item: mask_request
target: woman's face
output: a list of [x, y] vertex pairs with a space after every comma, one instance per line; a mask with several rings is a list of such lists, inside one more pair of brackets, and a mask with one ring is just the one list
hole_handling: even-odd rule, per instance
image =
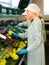
[[34, 16], [34, 13], [32, 11], [28, 10], [24, 11], [26, 12], [26, 15], [24, 16], [26, 20], [31, 20], [31, 17], [33, 20]]

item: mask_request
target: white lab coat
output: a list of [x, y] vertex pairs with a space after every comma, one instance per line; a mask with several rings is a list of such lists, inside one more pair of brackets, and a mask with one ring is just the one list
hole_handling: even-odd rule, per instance
[[[44, 44], [44, 40], [43, 31], [44, 31], [41, 20], [40, 21], [39, 17], [36, 17], [29, 27], [27, 31], [27, 36], [28, 34], [27, 38], [28, 36], [28, 46], [27, 47], [28, 51], [27, 55], [28, 53], [27, 58], [27, 65], [45, 65], [45, 55]], [[25, 33], [24, 38], [26, 35]], [[24, 34], [24, 33], [23, 32], [23, 34]], [[21, 35], [20, 34], [20, 36], [21, 36]]]

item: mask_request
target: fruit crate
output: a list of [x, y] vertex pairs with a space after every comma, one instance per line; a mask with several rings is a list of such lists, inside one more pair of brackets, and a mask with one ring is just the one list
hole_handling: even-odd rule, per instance
[[[24, 55], [18, 55], [14, 52], [16, 52], [16, 50], [13, 46], [13, 48], [10, 49], [1, 59], [0, 57], [0, 65], [3, 65], [1, 63], [3, 63], [5, 65], [18, 65], [22, 63], [24, 59]], [[0, 45], [0, 49], [3, 50], [5, 48], [3, 47], [4, 45], [6, 49], [7, 45], [6, 46], [3, 44], [4, 40], [3, 42], [2, 40], [2, 45]], [[20, 46], [19, 48], [16, 49], [18, 50], [20, 50]], [[11, 49], [13, 50], [11, 51], [10, 52]], [[21, 40], [21, 42], [22, 42], [22, 41]], [[21, 48], [22, 48], [22, 47], [21, 46]], [[0, 50], [0, 52], [1, 52], [1, 51]]]
[[[5, 54], [0, 60], [0, 63], [1, 63], [1, 59], [2, 61], [5, 65], [15, 65], [15, 64], [17, 65], [19, 64], [22, 63], [23, 60], [22, 59], [25, 59], [23, 58], [24, 57], [24, 55], [19, 55], [17, 56], [17, 54], [14, 53], [15, 51], [13, 52], [13, 51]], [[3, 50], [3, 46], [1, 50]], [[10, 54], [10, 57], [9, 54]], [[1, 52], [1, 51], [0, 51]], [[16, 56], [15, 56], [16, 55]], [[15, 57], [14, 56], [15, 56]], [[16, 56], [17, 56], [17, 57]], [[5, 62], [5, 63], [4, 62]], [[0, 65], [1, 65], [1, 64]]]
[[7, 61], [6, 65], [21, 65], [24, 60], [24, 55], [20, 56], [20, 57], [17, 61], [13, 61], [11, 58], [7, 59]]
[[24, 60], [24, 55], [19, 56], [19, 59], [18, 60], [14, 60], [10, 57], [5, 60], [4, 57], [1, 61], [0, 59], [0, 65], [21, 65]]
[[[2, 58], [0, 58], [0, 65], [4, 64], [3, 65], [21, 65], [22, 62], [23, 62], [23, 59], [24, 59], [24, 55], [18, 55], [16, 53], [16, 51], [21, 49], [26, 48], [27, 42], [26, 40], [22, 40], [22, 39], [15, 39], [16, 41], [15, 43], [17, 44], [9, 50], [6, 54], [4, 54], [4, 56]], [[0, 39], [0, 55], [2, 50], [3, 51], [5, 47], [6, 48], [8, 45], [7, 43], [5, 43], [5, 41]], [[9, 34], [7, 31], [6, 34], [3, 35], [5, 35], [8, 36], [9, 38], [11, 38]], [[17, 32], [16, 30], [11, 29], [13, 31]], [[3, 29], [1, 31], [2, 31]], [[24, 43], [26, 43], [24, 44]], [[12, 37], [13, 38], [13, 37]], [[17, 57], [16, 57], [17, 56]]]

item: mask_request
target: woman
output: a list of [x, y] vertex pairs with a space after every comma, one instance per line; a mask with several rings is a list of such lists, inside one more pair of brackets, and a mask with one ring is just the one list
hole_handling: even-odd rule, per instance
[[18, 34], [19, 37], [24, 38], [28, 38], [28, 45], [26, 49], [23, 49], [16, 52], [19, 54], [23, 54], [27, 53], [27, 62], [26, 60], [27, 64], [25, 65], [45, 65], [45, 54], [44, 45], [46, 34], [45, 36], [45, 31], [43, 22], [45, 22], [39, 17], [40, 11], [40, 9], [36, 4], [32, 3], [30, 4], [25, 8], [25, 12], [22, 14], [26, 16], [24, 16], [27, 21], [25, 22], [20, 23], [17, 25], [22, 26], [24, 25], [29, 27], [28, 28], [25, 33], [22, 33]]

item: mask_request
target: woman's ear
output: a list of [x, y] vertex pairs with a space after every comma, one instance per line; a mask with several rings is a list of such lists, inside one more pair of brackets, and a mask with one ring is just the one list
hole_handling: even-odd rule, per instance
[[38, 16], [38, 14], [36, 13], [33, 14], [36, 16]]

